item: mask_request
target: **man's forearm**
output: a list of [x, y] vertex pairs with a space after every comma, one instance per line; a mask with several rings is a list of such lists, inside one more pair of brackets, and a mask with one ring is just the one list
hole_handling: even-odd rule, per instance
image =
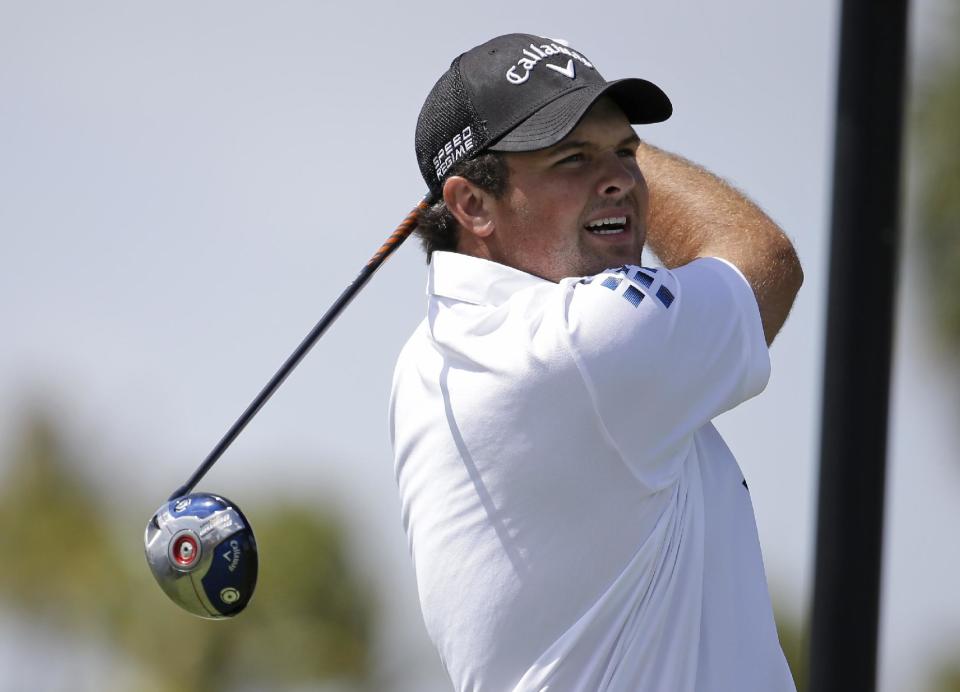
[[720, 257], [735, 264], [748, 280], [758, 301], [767, 343], [771, 342], [787, 317], [803, 278], [798, 258], [790, 240], [769, 217], [743, 195], [716, 176], [693, 163], [643, 142], [637, 152], [638, 161], [649, 188], [649, 207], [647, 221], [647, 243], [667, 268], [681, 266], [699, 257]]

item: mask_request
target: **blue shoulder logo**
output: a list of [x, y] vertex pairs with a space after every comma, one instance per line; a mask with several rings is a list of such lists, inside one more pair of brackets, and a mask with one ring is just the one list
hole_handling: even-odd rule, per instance
[[[653, 290], [653, 286], [657, 279], [658, 268], [650, 268], [626, 265], [607, 271], [614, 274], [624, 274], [623, 278], [608, 274], [599, 285], [617, 292], [626, 277], [627, 285], [620, 295], [634, 307], [638, 307], [646, 296], [645, 292], [640, 290], [640, 286], [646, 289]], [[661, 284], [655, 291], [654, 295], [665, 308], [669, 308], [674, 300], [674, 296], [668, 288]], [[577, 283], [584, 284], [591, 284], [597, 276], [582, 279]]]

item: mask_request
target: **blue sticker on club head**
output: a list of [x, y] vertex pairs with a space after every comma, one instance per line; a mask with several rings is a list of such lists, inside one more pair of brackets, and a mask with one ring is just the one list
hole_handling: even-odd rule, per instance
[[245, 608], [251, 598], [256, 584], [258, 572], [258, 554], [253, 532], [246, 528], [227, 537], [214, 549], [212, 559], [207, 571], [201, 580], [204, 591], [216, 610], [223, 615], [235, 615]]

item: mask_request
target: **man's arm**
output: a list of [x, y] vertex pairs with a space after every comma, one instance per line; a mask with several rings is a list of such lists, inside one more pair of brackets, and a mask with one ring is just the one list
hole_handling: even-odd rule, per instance
[[767, 345], [771, 343], [786, 319], [803, 280], [803, 275], [797, 255], [787, 236], [755, 204], [716, 176], [693, 163], [643, 142], [637, 151], [637, 158], [649, 189], [649, 208], [647, 220], [647, 243], [668, 269], [682, 266], [699, 257], [717, 257], [730, 261], [743, 273], [752, 288], [758, 304]]

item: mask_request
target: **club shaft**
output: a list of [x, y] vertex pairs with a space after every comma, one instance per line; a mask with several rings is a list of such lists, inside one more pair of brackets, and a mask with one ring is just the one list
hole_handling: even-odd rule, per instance
[[416, 227], [418, 215], [434, 201], [429, 193], [416, 206], [369, 260], [357, 276], [343, 291], [300, 344], [231, 427], [192, 475], [187, 482], [170, 495], [169, 500], [173, 500], [191, 492], [285, 380], [320, 338], [365, 285], [390, 254], [397, 249]]

